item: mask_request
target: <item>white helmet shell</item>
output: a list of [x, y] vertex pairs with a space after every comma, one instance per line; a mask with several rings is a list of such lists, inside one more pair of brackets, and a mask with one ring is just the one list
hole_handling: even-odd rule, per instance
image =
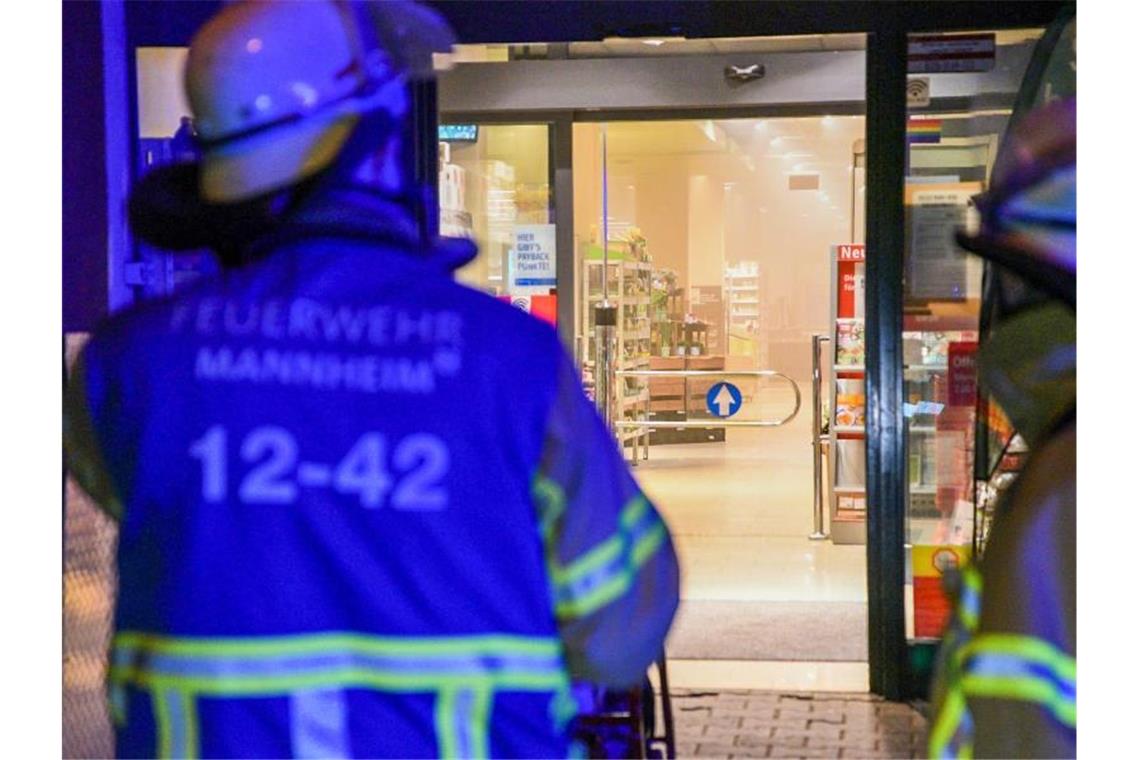
[[202, 147], [199, 193], [205, 201], [218, 203], [237, 202], [292, 185], [327, 167], [341, 150], [362, 113], [382, 108], [401, 118], [408, 108], [403, 75], [380, 50], [366, 54], [350, 8], [332, 0], [290, 1], [235, 2], [227, 6], [201, 28], [191, 43], [184, 79]]

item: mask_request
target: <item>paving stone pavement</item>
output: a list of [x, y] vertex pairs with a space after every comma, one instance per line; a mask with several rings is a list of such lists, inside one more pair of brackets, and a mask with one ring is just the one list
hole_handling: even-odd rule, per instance
[[797, 693], [766, 691], [712, 691], [678, 690], [671, 693], [678, 758], [849, 758], [862, 759], [926, 757], [926, 722], [921, 706], [888, 702], [874, 695], [854, 693]]

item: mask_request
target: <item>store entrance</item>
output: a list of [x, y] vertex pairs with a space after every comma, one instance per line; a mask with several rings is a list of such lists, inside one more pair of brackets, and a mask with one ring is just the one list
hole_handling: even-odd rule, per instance
[[[613, 422], [640, 484], [664, 513], [675, 538], [683, 569], [682, 606], [666, 649], [675, 679], [696, 686], [750, 686], [866, 689], [867, 624], [865, 554], [862, 545], [813, 539], [812, 335], [832, 336], [836, 318], [835, 245], [861, 241], [863, 201], [861, 157], [864, 121], [860, 115], [777, 118], [701, 119], [576, 123], [573, 128], [576, 345], [588, 390], [603, 389], [595, 314], [603, 298], [616, 307]], [[825, 408], [831, 404], [830, 351], [824, 351], [821, 394]], [[823, 466], [821, 501], [830, 506], [831, 466]]]
[[[677, 684], [704, 687], [834, 688], [858, 690], [867, 688], [866, 561], [860, 539], [867, 503], [862, 488], [862, 370], [857, 338], [862, 306], [858, 257], [863, 227], [863, 116], [846, 114], [714, 119], [569, 122], [573, 198], [555, 197], [553, 125], [525, 120], [445, 124], [440, 131], [440, 221], [443, 234], [475, 238], [481, 255], [458, 273], [459, 279], [557, 325], [572, 346], [587, 392], [599, 395], [597, 309], [605, 299], [618, 310], [613, 338], [612, 423], [638, 479], [670, 524], [683, 566], [682, 606], [666, 649]], [[813, 442], [813, 405], [820, 419], [838, 423], [820, 431], [818, 497]], [[567, 254], [557, 208], [572, 210], [572, 256]], [[832, 341], [813, 358], [813, 335]], [[819, 362], [818, 402], [813, 393], [813, 360]], [[829, 535], [821, 541], [809, 537], [819, 528]], [[816, 499], [824, 522], [816, 524]]]

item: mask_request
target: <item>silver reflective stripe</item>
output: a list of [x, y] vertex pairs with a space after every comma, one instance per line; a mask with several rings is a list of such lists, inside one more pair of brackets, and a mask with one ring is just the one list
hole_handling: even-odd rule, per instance
[[356, 651], [341, 651], [296, 655], [243, 656], [226, 654], [207, 656], [194, 656], [121, 648], [115, 652], [115, 666], [122, 668], [141, 666], [145, 671], [181, 678], [224, 679], [260, 679], [284, 676], [299, 676], [352, 671], [364, 671], [423, 679], [422, 688], [431, 689], [433, 679], [464, 676], [483, 677], [497, 675], [527, 677], [556, 680], [562, 672], [561, 654], [557, 652], [546, 654], [515, 653], [499, 654], [448, 654], [437, 656], [388, 656]]
[[608, 561], [578, 576], [559, 582], [556, 589], [557, 602], [561, 604], [572, 604], [577, 600], [586, 598], [597, 590], [618, 579], [630, 581], [648, 557], [644, 552], [647, 547], [655, 549], [666, 530], [654, 512], [646, 510], [639, 518], [638, 522], [624, 529], [620, 534], [620, 543]]
[[475, 695], [470, 689], [462, 689], [456, 693], [454, 701], [454, 715], [457, 756], [463, 758], [475, 757], [474, 752], [472, 732], [472, 724]]
[[183, 690], [171, 688], [157, 689], [153, 694], [153, 700], [158, 742], [157, 756], [164, 758], [197, 758], [197, 729], [193, 712], [192, 697]]
[[438, 753], [443, 758], [490, 758], [489, 735], [489, 717], [492, 693], [488, 688], [443, 689], [437, 696], [436, 711], [436, 731], [439, 744]]
[[351, 757], [347, 719], [346, 696], [342, 690], [298, 691], [290, 696], [291, 733], [293, 757], [307, 759]]
[[182, 638], [157, 636], [136, 632], [117, 633], [109, 679], [117, 687], [129, 684], [151, 691], [160, 728], [160, 754], [193, 756], [199, 744], [194, 699], [200, 697], [289, 696], [292, 719], [292, 751], [298, 757], [348, 756], [351, 749], [344, 690], [356, 688], [392, 693], [436, 693], [437, 699], [435, 722], [443, 755], [489, 756], [489, 713], [494, 690], [559, 693], [567, 688], [568, 681], [559, 639], [502, 635], [400, 639], [337, 632], [294, 636], [245, 638]]

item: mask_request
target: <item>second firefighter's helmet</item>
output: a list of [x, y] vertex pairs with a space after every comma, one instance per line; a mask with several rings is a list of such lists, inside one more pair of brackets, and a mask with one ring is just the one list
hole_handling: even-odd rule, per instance
[[958, 240], [962, 246], [1012, 272], [1043, 293], [1076, 306], [1076, 97], [1056, 100], [1029, 113], [1013, 127], [994, 167], [991, 189], [974, 199], [980, 213], [980, 223], [976, 231], [959, 233]]

